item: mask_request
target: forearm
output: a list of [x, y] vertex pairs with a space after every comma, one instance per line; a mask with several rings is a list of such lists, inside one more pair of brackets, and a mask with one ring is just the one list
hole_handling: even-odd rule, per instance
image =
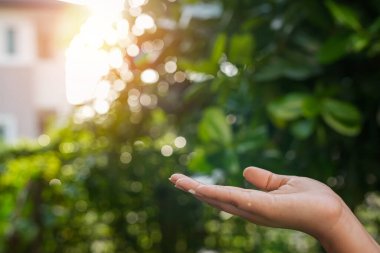
[[322, 235], [318, 236], [320, 241], [322, 245], [328, 253], [356, 253], [360, 252], [373, 253], [380, 253], [380, 247], [376, 242], [365, 229], [348, 207], [345, 207], [343, 211], [342, 215], [338, 222], [333, 226], [330, 232]]

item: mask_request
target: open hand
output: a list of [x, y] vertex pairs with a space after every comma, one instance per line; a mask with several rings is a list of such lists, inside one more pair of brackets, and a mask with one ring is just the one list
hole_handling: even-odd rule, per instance
[[[293, 176], [279, 175], [263, 169], [252, 167], [244, 169], [243, 174], [246, 180], [258, 188], [260, 190], [247, 189], [229, 186], [209, 185], [203, 184], [191, 178], [181, 174], [173, 174], [169, 179], [178, 188], [184, 191], [192, 193], [198, 199], [212, 206], [231, 214], [239, 216], [258, 225], [295, 229], [308, 233], [318, 239], [329, 252], [360, 252], [355, 250], [359, 249], [363, 250], [363, 245], [372, 247], [377, 251], [365, 251], [369, 252], [379, 252], [378, 246], [361, 225], [340, 197], [325, 184], [309, 178]], [[363, 236], [363, 240], [358, 240], [356, 244], [351, 246], [346, 243], [352, 236], [358, 237]]]

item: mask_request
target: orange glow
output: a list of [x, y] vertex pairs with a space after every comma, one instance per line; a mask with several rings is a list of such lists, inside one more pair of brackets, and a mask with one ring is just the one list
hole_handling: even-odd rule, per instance
[[[143, 13], [142, 6], [148, 3], [148, 0], [100, 0], [66, 0], [85, 5], [92, 11], [91, 15], [81, 26], [80, 31], [72, 40], [66, 51], [66, 93], [68, 102], [73, 105], [82, 105], [90, 102], [94, 112], [101, 114], [107, 113], [112, 102], [119, 92], [123, 90], [132, 79], [139, 78], [146, 85], [158, 83], [160, 78], [159, 72], [151, 67], [135, 72], [131, 67], [143, 68], [154, 61], [159, 55], [164, 46], [164, 41], [160, 39], [145, 42], [139, 45], [137, 37], [156, 32], [157, 27], [155, 20], [148, 13]], [[129, 97], [128, 104], [133, 112], [140, 112], [141, 106], [154, 107], [157, 103], [157, 97], [143, 96]], [[111, 84], [105, 85], [103, 80], [112, 68], [120, 73], [120, 79]], [[167, 73], [175, 74], [177, 68], [176, 61], [168, 61], [165, 66]], [[129, 13], [130, 17], [135, 17], [134, 21], [127, 21], [121, 14]], [[131, 58], [132, 64], [125, 61], [125, 57]], [[129, 12], [125, 12], [123, 8], [128, 8]], [[161, 95], [165, 87], [161, 87]], [[181, 79], [181, 75], [176, 79]]]
[[[128, 37], [128, 31], [129, 25], [127, 21], [121, 17], [121, 11], [124, 9], [124, 0], [104, 1], [89, 1], [81, 0], [80, 4], [86, 4], [93, 13], [84, 23], [81, 27], [80, 31], [71, 42], [66, 52], [66, 91], [67, 99], [70, 104], [77, 105], [85, 103], [95, 98], [100, 82], [101, 78], [107, 74], [111, 68], [120, 68], [123, 63], [123, 53], [116, 47], [109, 52], [102, 49], [103, 45], [115, 46], [120, 41], [125, 41]], [[97, 102], [98, 111], [104, 112], [105, 102]]]

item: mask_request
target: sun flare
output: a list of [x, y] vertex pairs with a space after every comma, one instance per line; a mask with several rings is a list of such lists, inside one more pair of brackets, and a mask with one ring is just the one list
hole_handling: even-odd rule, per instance
[[[81, 26], [80, 31], [72, 40], [66, 51], [66, 93], [68, 102], [73, 105], [79, 105], [78, 116], [80, 120], [91, 118], [95, 113], [102, 114], [107, 113], [113, 101], [129, 82], [137, 78], [141, 80], [142, 84], [149, 85], [158, 83], [160, 76], [159, 72], [152, 68], [143, 68], [156, 60], [165, 45], [162, 39], [156, 39], [138, 44], [139, 37], [147, 33], [154, 33], [157, 28], [154, 18], [147, 13], [143, 12], [141, 7], [149, 2], [146, 0], [127, 0], [107, 1], [103, 0], [91, 1], [74, 1], [78, 4], [83, 4], [93, 11], [91, 15]], [[128, 101], [131, 111], [140, 111], [141, 106], [152, 107], [158, 102], [156, 96], [149, 96], [143, 93], [135, 98], [131, 96]], [[119, 74], [119, 79], [110, 83], [104, 79], [111, 71], [116, 69]], [[177, 67], [175, 61], [169, 61], [164, 68], [169, 73], [175, 72]], [[130, 66], [136, 66], [143, 69], [137, 71]], [[125, 16], [129, 14], [128, 21]], [[71, 3], [75, 0], [67, 0]]]
[[[123, 67], [123, 60], [124, 54], [120, 48], [130, 45], [134, 45], [132, 39], [129, 33], [130, 24], [123, 18], [121, 14], [125, 7], [124, 0], [117, 0], [109, 1], [99, 0], [95, 1], [91, 0], [66, 0], [64, 1], [77, 4], [85, 5], [90, 9], [92, 14], [82, 25], [80, 31], [72, 40], [66, 51], [66, 64], [65, 68], [66, 74], [66, 93], [68, 102], [73, 105], [78, 105], [83, 104], [94, 99], [95, 93], [101, 79], [113, 68], [119, 68]], [[135, 25], [142, 29], [147, 29], [154, 26], [154, 20], [149, 16], [144, 14]], [[130, 0], [129, 5], [137, 6], [144, 4], [145, 1]], [[132, 48], [132, 51], [138, 51], [138, 49]], [[103, 48], [112, 48], [107, 51]], [[128, 73], [128, 69], [123, 71]]]

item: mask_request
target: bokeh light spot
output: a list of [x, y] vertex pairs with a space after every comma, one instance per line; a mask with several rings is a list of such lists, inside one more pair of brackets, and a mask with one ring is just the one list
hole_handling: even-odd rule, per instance
[[122, 153], [121, 153], [120, 157], [120, 161], [124, 164], [129, 164], [132, 160], [132, 155], [128, 152], [124, 152]]
[[66, 154], [71, 153], [75, 151], [75, 145], [73, 143], [67, 142], [65, 142], [60, 144], [59, 149], [61, 153]]
[[222, 64], [221, 62], [220, 68], [222, 72], [226, 75], [230, 77], [232, 77], [238, 74], [238, 70], [236, 66], [229, 62], [223, 62]]
[[99, 114], [103, 114], [107, 113], [110, 107], [109, 103], [107, 101], [103, 100], [96, 100], [94, 103], [94, 107], [95, 111]]
[[128, 214], [127, 212], [126, 219], [129, 224], [135, 224], [138, 220], [138, 214], [135, 212], [129, 212]]
[[158, 93], [160, 96], [165, 96], [168, 92], [169, 88], [169, 84], [167, 82], [161, 81], [163, 82], [159, 82], [158, 87], [157, 85]]
[[50, 180], [49, 183], [50, 186], [58, 186], [62, 184], [60, 180], [55, 178], [55, 179]]
[[122, 19], [117, 22], [116, 31], [118, 36], [120, 40], [127, 39], [128, 37], [129, 28], [129, 24], [127, 20], [123, 19]]
[[172, 61], [169, 61], [165, 63], [165, 71], [168, 73], [173, 73], [177, 70], [177, 66], [176, 62]]
[[132, 28], [132, 32], [135, 36], [139, 37], [137, 36], [140, 36], [144, 34], [144, 29], [143, 29], [140, 27], [136, 25], [135, 24]]
[[160, 39], [157, 39], [153, 41], [153, 44], [154, 50], [159, 51], [163, 49], [164, 45], [164, 41]]
[[127, 54], [132, 57], [133, 57], [137, 56], [140, 52], [140, 51], [139, 47], [135, 44], [130, 44], [132, 45], [128, 46], [127, 50]]
[[83, 200], [80, 200], [76, 202], [75, 205], [76, 210], [80, 212], [85, 212], [87, 210], [88, 204], [87, 202]]
[[78, 109], [75, 114], [75, 118], [81, 121], [85, 120], [90, 119], [95, 116], [95, 112], [93, 108], [92, 107], [88, 105], [84, 105], [79, 108]]
[[129, 106], [131, 107], [135, 107], [139, 106], [139, 97], [140, 96], [136, 95], [132, 94], [134, 95], [129, 95], [128, 100], [128, 102], [127, 100]]
[[154, 51], [154, 45], [151, 41], [147, 41], [143, 43], [142, 46], [142, 51], [145, 53], [150, 53]]
[[144, 94], [140, 97], [140, 101], [141, 105], [145, 106], [149, 106], [151, 104], [152, 100], [151, 96], [148, 95], [148, 94]]
[[131, 183], [130, 187], [131, 191], [136, 192], [134, 193], [140, 192], [141, 192], [141, 191], [143, 187], [142, 183], [137, 181], [135, 181]]
[[37, 141], [39, 144], [40, 145], [44, 147], [45, 146], [49, 145], [51, 141], [50, 137], [48, 135], [44, 134], [43, 134], [39, 136], [37, 140]]
[[174, 142], [174, 143], [177, 148], [181, 148], [185, 147], [187, 142], [185, 138], [181, 136], [180, 136], [176, 138]]
[[106, 33], [105, 37], [105, 41], [109, 46], [113, 46], [117, 44], [119, 37], [118, 39], [118, 34], [116, 30], [112, 29], [109, 29]]
[[151, 84], [156, 83], [158, 81], [159, 77], [159, 75], [157, 71], [153, 69], [147, 69], [141, 73], [141, 79], [144, 83]]
[[152, 17], [146, 14], [141, 14], [136, 18], [135, 25], [142, 29], [151, 29], [155, 27], [155, 23]]
[[129, 13], [132, 17], [136, 17], [141, 14], [142, 10], [141, 7], [133, 7], [129, 8]]
[[180, 71], [176, 72], [174, 75], [174, 79], [177, 83], [181, 83], [185, 81], [186, 79], [186, 74], [184, 72]]
[[110, 83], [108, 81], [104, 80], [100, 82], [97, 85], [95, 93], [95, 97], [98, 99], [106, 99], [108, 96], [110, 89]]
[[136, 8], [146, 4], [146, 0], [129, 0], [128, 2], [130, 7], [132, 8]]
[[173, 149], [172, 147], [168, 145], [164, 145], [161, 149], [161, 153], [163, 156], [168, 157], [172, 155], [173, 153]]
[[123, 62], [123, 55], [120, 49], [116, 48], [115, 48], [111, 50], [108, 55], [109, 63], [110, 67], [116, 68], [120, 68], [122, 66]]
[[118, 79], [114, 81], [113, 86], [115, 90], [120, 92], [121, 91], [125, 89], [126, 87], [126, 83], [120, 79]]

